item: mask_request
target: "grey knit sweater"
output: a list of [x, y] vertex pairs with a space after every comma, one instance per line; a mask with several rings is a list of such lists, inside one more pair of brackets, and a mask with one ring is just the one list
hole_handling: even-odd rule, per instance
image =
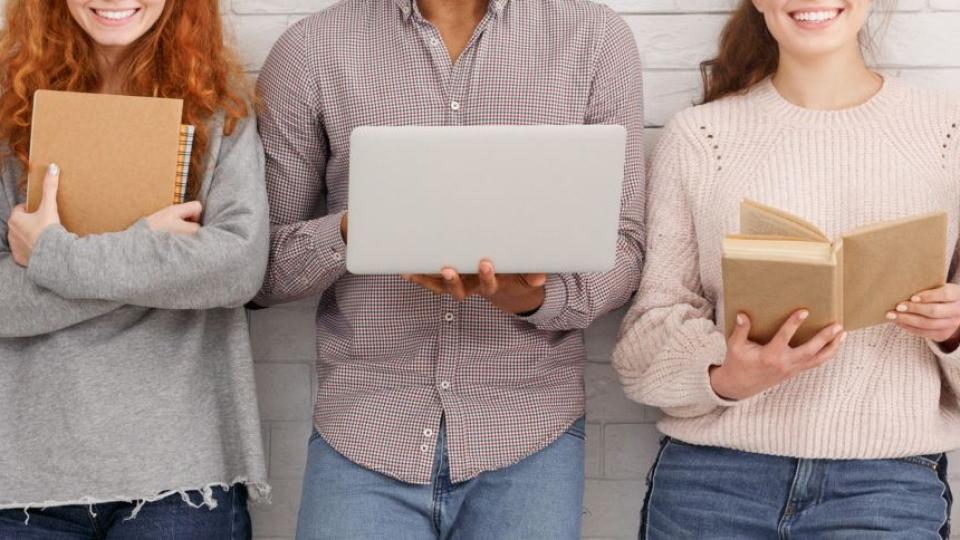
[[203, 227], [195, 237], [152, 232], [142, 220], [125, 232], [79, 238], [56, 225], [42, 232], [27, 270], [14, 264], [8, 247], [6, 222], [15, 203], [22, 201], [16, 187], [21, 170], [14, 159], [4, 163], [0, 196], [0, 509], [121, 501], [149, 501], [184, 491], [207, 490], [216, 485], [247, 484], [254, 498], [268, 492], [244, 302], [256, 295], [267, 262], [268, 232], [263, 156], [254, 120], [242, 122], [230, 137], [222, 137], [222, 117], [212, 121], [209, 159], [199, 199], [204, 203]]

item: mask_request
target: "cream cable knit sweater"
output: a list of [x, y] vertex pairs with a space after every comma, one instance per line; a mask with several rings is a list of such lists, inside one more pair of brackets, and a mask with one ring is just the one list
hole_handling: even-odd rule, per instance
[[769, 454], [809, 458], [884, 458], [937, 452], [960, 447], [960, 352], [944, 355], [938, 347], [888, 324], [851, 333], [836, 359], [743, 402], [724, 401], [711, 390], [708, 366], [721, 364], [725, 356], [725, 335], [714, 319], [722, 310], [721, 239], [739, 230], [738, 206], [745, 196], [807, 218], [833, 238], [861, 225], [943, 209], [950, 213], [951, 280], [958, 283], [956, 252], [960, 201], [960, 102], [937, 92], [917, 89], [889, 77], [880, 92], [865, 104], [842, 111], [810, 111], [784, 101], [768, 79], [744, 94], [680, 112], [667, 126], [651, 163], [647, 207], [647, 263], [637, 300], [624, 321], [613, 361], [628, 395], [636, 401], [662, 408], [666, 414], [658, 425], [663, 433], [687, 442]]

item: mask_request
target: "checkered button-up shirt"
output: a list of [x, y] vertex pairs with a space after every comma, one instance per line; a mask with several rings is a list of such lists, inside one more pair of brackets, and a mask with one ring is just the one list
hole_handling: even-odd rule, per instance
[[[625, 23], [608, 8], [583, 0], [494, 0], [459, 59], [452, 63], [437, 29], [423, 17], [412, 0], [346, 0], [293, 26], [276, 45], [260, 74], [261, 130], [267, 156], [267, 176], [273, 223], [271, 264], [258, 303], [266, 305], [322, 294], [317, 314], [318, 386], [315, 420], [318, 431], [334, 448], [358, 464], [409, 483], [429, 484], [440, 418], [445, 416], [452, 478], [456, 483], [514, 463], [554, 442], [585, 411], [582, 370], [585, 353], [582, 332], [596, 317], [625, 303], [638, 285], [642, 259], [643, 166], [641, 72], [635, 42]], [[501, 312], [479, 296], [460, 303], [448, 296], [438, 296], [394, 276], [348, 275], [339, 224], [347, 208], [349, 137], [355, 127], [369, 125], [475, 125], [480, 124], [620, 124], [629, 134], [616, 269], [604, 274], [550, 275], [544, 304], [533, 316], [521, 317]]]

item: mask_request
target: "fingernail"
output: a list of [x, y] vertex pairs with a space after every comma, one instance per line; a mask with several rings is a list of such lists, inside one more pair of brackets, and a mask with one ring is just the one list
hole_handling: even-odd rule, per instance
[[896, 308], [897, 311], [903, 313], [901, 312], [906, 312], [908, 308], [906, 304], [898, 304]]
[[742, 326], [743, 325], [745, 321], [743, 316], [738, 314], [736, 317], [736, 323], [738, 326]]
[[887, 319], [892, 321], [897, 319], [897, 314], [893, 312], [889, 312], [885, 315]]
[[800, 321], [805, 320], [809, 317], [809, 312], [806, 310], [804, 310], [800, 312], [799, 317]]
[[840, 336], [839, 341], [839, 343], [843, 343], [846, 339], [849, 333], [845, 332]]
[[52, 175], [53, 176], [58, 176], [60, 172], [60, 169], [58, 165], [54, 163], [51, 163], [48, 167], [48, 174]]
[[842, 331], [843, 327], [839, 325], [835, 325], [832, 330], [832, 334], [835, 336]]
[[451, 270], [447, 269], [442, 271], [442, 274], [445, 280], [451, 281], [455, 278], [455, 273]]
[[916, 303], [921, 301], [921, 297], [919, 296], [913, 296], [911, 299], [911, 301]]

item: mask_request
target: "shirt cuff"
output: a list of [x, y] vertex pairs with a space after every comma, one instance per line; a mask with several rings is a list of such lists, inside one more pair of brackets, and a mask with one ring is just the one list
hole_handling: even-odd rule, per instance
[[319, 259], [320, 264], [324, 267], [329, 268], [346, 265], [346, 244], [343, 239], [340, 227], [345, 211], [337, 213], [329, 215], [315, 220], [303, 228], [310, 238], [310, 247]]
[[559, 317], [567, 303], [567, 293], [566, 286], [561, 277], [555, 274], [551, 274], [547, 278], [544, 288], [544, 302], [537, 311], [527, 316], [517, 316], [521, 319], [538, 327], [546, 325]]

